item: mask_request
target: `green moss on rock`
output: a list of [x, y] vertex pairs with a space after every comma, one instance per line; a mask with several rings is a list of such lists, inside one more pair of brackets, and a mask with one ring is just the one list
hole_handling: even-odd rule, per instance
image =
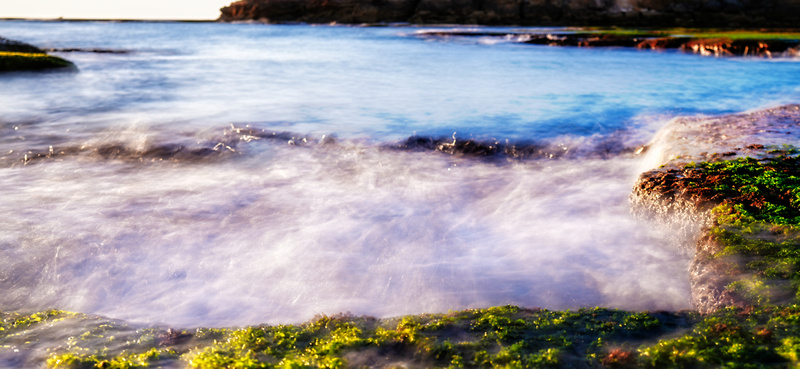
[[65, 68], [72, 69], [76, 68], [74, 64], [64, 59], [46, 54], [34, 53], [12, 52], [0, 51], [0, 72], [7, 71], [27, 71], [53, 69]]
[[800, 353], [800, 304], [745, 310], [730, 307], [706, 316], [691, 312], [631, 312], [601, 308], [560, 311], [503, 306], [438, 314], [426, 314], [387, 319], [343, 315], [320, 317], [303, 324], [230, 328], [201, 328], [190, 331], [130, 327], [123, 323], [74, 313], [51, 311], [26, 315], [6, 314], [5, 326], [13, 329], [0, 331], [0, 350], [26, 349], [26, 345], [35, 345], [39, 336], [57, 337], [64, 327], [81, 327], [62, 342], [48, 342], [46, 365], [52, 368], [137, 368], [160, 367], [221, 368], [401, 368], [650, 368], [783, 367], [797, 364]]

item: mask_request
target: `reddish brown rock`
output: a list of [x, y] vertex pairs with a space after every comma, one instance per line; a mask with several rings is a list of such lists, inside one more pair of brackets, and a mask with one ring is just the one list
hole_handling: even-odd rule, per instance
[[797, 42], [785, 40], [733, 40], [726, 38], [717, 38], [715, 39], [699, 39], [691, 40], [681, 46], [682, 50], [696, 53], [704, 55], [725, 56], [748, 56], [771, 57], [780, 55], [793, 56], [792, 52], [793, 48], [797, 46]]
[[660, 50], [661, 49], [678, 49], [691, 39], [687, 37], [658, 37], [656, 38], [648, 38], [640, 42], [636, 46], [637, 48], [644, 49]]

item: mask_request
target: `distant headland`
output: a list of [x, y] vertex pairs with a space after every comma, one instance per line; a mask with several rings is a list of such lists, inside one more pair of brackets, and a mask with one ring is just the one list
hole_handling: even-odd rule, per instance
[[274, 23], [292, 22], [361, 24], [366, 23], [457, 24], [543, 26], [606, 26], [689, 27], [786, 27], [793, 28], [800, 24], [800, 0], [679, 0], [675, 1], [653, 0], [239, 0], [221, 9], [220, 21], [262, 21]]

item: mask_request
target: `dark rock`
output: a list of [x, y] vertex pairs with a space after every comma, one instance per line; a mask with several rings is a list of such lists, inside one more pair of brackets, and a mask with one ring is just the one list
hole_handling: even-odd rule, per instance
[[420, 34], [424, 36], [446, 37], [450, 36], [469, 37], [511, 37], [526, 38], [524, 43], [540, 45], [586, 47], [635, 47], [641, 49], [676, 49], [686, 52], [714, 56], [738, 56], [775, 57], [793, 57], [800, 54], [800, 40], [767, 40], [745, 39], [734, 40], [727, 38], [706, 39], [687, 37], [654, 37], [650, 34], [632, 35], [621, 35], [598, 32], [590, 33], [553, 33], [549, 34], [496, 32], [435, 31]]
[[645, 36], [626, 36], [609, 34], [595, 33], [574, 33], [570, 34], [560, 34], [530, 35], [530, 39], [524, 43], [543, 45], [558, 46], [593, 47], [637, 47], [645, 38]]
[[194, 336], [192, 334], [184, 331], [177, 331], [169, 327], [166, 332], [160, 333], [157, 338], [158, 346], [173, 346], [181, 344], [186, 342]]
[[32, 53], [8, 52], [0, 55], [0, 72], [34, 71], [51, 70], [77, 70], [74, 64], [64, 59], [57, 57], [44, 54]]
[[408, 0], [313, 0], [309, 1], [291, 0], [241, 0], [221, 9], [220, 21], [242, 21], [251, 20], [275, 22], [294, 22], [325, 23], [331, 22], [348, 23], [401, 22], [408, 20], [413, 14], [416, 6], [416, 1]]
[[46, 52], [32, 45], [17, 41], [11, 40], [1, 37], [0, 38], [0, 51], [18, 52], [25, 53], [45, 54]]
[[691, 27], [796, 27], [800, 22], [800, 2], [793, 0], [772, 0], [767, 2], [756, 0], [685, 0], [677, 1], [655, 0], [406, 0], [241, 0], [221, 9], [220, 21], [317, 22], [321, 23], [336, 22], [343, 23], [406, 22], [422, 24], [440, 23], [506, 25], [538, 25], [575, 26], [603, 25], [664, 27], [678, 26]]
[[46, 50], [48, 52], [79, 52], [90, 53], [113, 54], [127, 54], [131, 52], [127, 50], [110, 49], [96, 48], [51, 48]]
[[52, 69], [73, 70], [77, 69], [74, 64], [64, 59], [57, 57], [48, 55], [41, 49], [29, 44], [0, 37], [0, 72], [33, 71]]
[[688, 37], [658, 37], [654, 38], [647, 38], [636, 45], [637, 48], [644, 49], [650, 49], [654, 50], [665, 49], [678, 49], [690, 40], [692, 39]]

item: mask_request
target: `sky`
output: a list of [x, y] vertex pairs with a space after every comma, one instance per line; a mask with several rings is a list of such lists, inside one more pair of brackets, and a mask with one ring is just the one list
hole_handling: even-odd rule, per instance
[[0, 18], [20, 18], [53, 19], [60, 17], [70, 19], [157, 19], [180, 20], [212, 20], [218, 18], [220, 8], [229, 4], [235, 0], [139, 0], [125, 1], [103, 0], [0, 0]]

